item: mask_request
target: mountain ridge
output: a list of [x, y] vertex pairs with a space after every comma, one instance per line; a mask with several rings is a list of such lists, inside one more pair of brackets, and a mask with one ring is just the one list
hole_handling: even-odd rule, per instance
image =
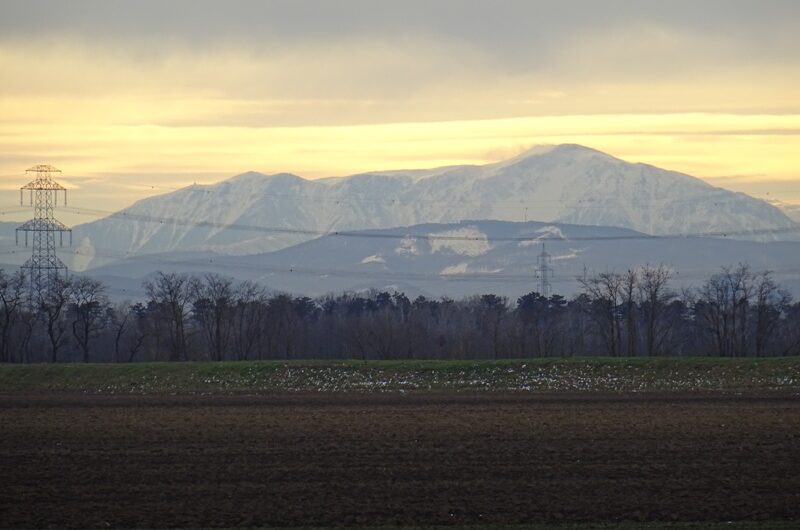
[[[756, 198], [715, 187], [692, 176], [639, 163], [630, 163], [602, 152], [574, 144], [538, 146], [511, 159], [490, 164], [449, 166], [427, 170], [388, 170], [311, 181], [287, 172], [269, 175], [249, 171], [212, 185], [195, 185], [139, 201], [115, 216], [77, 226], [76, 239], [89, 256], [93, 247], [138, 255], [165, 251], [206, 250], [228, 254], [244, 255], [286, 248], [328, 231], [374, 229], [413, 225], [427, 222], [446, 223], [467, 219], [530, 220], [628, 228], [655, 235], [720, 231], [736, 233], [792, 228], [797, 225], [775, 207]], [[237, 230], [236, 225], [272, 227], [274, 232]], [[91, 258], [75, 268], [85, 268], [99, 263]]]

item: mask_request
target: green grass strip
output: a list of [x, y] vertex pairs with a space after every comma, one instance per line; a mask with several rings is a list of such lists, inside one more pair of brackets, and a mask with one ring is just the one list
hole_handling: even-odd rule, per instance
[[775, 391], [800, 392], [800, 357], [750, 359], [684, 358], [558, 358], [490, 361], [290, 361], [151, 363], [115, 364], [60, 364], [0, 365], [0, 393], [74, 392], [108, 394], [276, 393], [339, 392], [422, 392], [427, 391], [586, 392]]

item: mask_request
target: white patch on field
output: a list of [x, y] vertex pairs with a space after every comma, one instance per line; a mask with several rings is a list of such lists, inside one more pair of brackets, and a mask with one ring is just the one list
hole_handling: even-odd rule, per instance
[[546, 226], [539, 229], [534, 232], [541, 234], [541, 238], [562, 239], [566, 239], [561, 230], [556, 226]]
[[538, 245], [543, 241], [558, 239], [565, 240], [566, 238], [558, 227], [554, 226], [545, 226], [533, 232], [538, 236], [536, 236], [518, 243], [518, 247], [525, 247]]
[[385, 264], [386, 262], [384, 258], [379, 254], [375, 254], [375, 255], [368, 256], [362, 259], [360, 263], [363, 264], [374, 263], [378, 263]]
[[439, 274], [446, 275], [450, 275], [463, 274], [468, 271], [468, 263], [463, 262], [456, 265], [445, 267]]
[[487, 235], [480, 231], [475, 227], [467, 227], [458, 229], [429, 234], [429, 243], [431, 247], [431, 251], [435, 253], [443, 250], [447, 250], [460, 255], [475, 257], [486, 254], [493, 247], [489, 244]]
[[395, 249], [395, 253], [402, 255], [406, 254], [411, 255], [419, 255], [420, 253], [415, 238], [406, 237], [400, 240], [399, 246]]
[[551, 260], [554, 261], [573, 259], [577, 258], [578, 256], [577, 254], [573, 252], [573, 253], [555, 256], [551, 256]]
[[502, 272], [502, 268], [491, 269], [485, 268], [480, 268], [473, 271], [474, 272], [478, 273], [493, 274], [500, 272]]
[[557, 255], [551, 256], [552, 261], [556, 261], [563, 260], [573, 259], [577, 258], [579, 254], [584, 252], [587, 249], [578, 249], [570, 248], [568, 254]]

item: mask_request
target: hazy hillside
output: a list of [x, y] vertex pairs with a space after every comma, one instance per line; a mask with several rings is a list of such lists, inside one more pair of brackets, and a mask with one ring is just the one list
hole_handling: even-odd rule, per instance
[[722, 266], [748, 262], [756, 271], [773, 270], [777, 280], [800, 294], [798, 270], [793, 264], [800, 253], [800, 242], [757, 242], [715, 238], [654, 238], [626, 229], [532, 222], [468, 221], [456, 224], [427, 224], [397, 229], [379, 230], [327, 236], [278, 251], [257, 255], [232, 257], [208, 252], [178, 252], [132, 258], [89, 271], [91, 275], [105, 280], [119, 291], [118, 296], [133, 295], [139, 291], [137, 281], [159, 270], [202, 274], [211, 272], [259, 282], [274, 290], [313, 295], [371, 288], [401, 290], [410, 295], [457, 296], [491, 292], [515, 297], [537, 288], [536, 265], [543, 243], [552, 257], [553, 291], [572, 296], [580, 288], [575, 278], [587, 272], [623, 271], [639, 265], [664, 263], [674, 269], [673, 287], [698, 285]]

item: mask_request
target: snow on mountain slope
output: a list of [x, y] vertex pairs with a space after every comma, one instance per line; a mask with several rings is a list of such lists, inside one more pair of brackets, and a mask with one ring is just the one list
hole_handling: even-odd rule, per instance
[[716, 232], [744, 236], [749, 232], [779, 229], [776, 234], [759, 235], [768, 239], [794, 238], [796, 225], [778, 209], [761, 200], [715, 187], [690, 176], [645, 165], [628, 163], [598, 151], [575, 145], [539, 147], [507, 161], [481, 166], [455, 166], [429, 170], [387, 171], [311, 181], [287, 173], [270, 176], [249, 172], [214, 185], [194, 185], [175, 192], [142, 200], [114, 216], [75, 227], [76, 244], [82, 245], [83, 263], [74, 262], [80, 268], [109, 262], [109, 256], [187, 250], [205, 250], [234, 255], [245, 255], [288, 247], [334, 230], [358, 230], [429, 223], [453, 223], [464, 219], [531, 220], [629, 228], [651, 234], [672, 234]]

